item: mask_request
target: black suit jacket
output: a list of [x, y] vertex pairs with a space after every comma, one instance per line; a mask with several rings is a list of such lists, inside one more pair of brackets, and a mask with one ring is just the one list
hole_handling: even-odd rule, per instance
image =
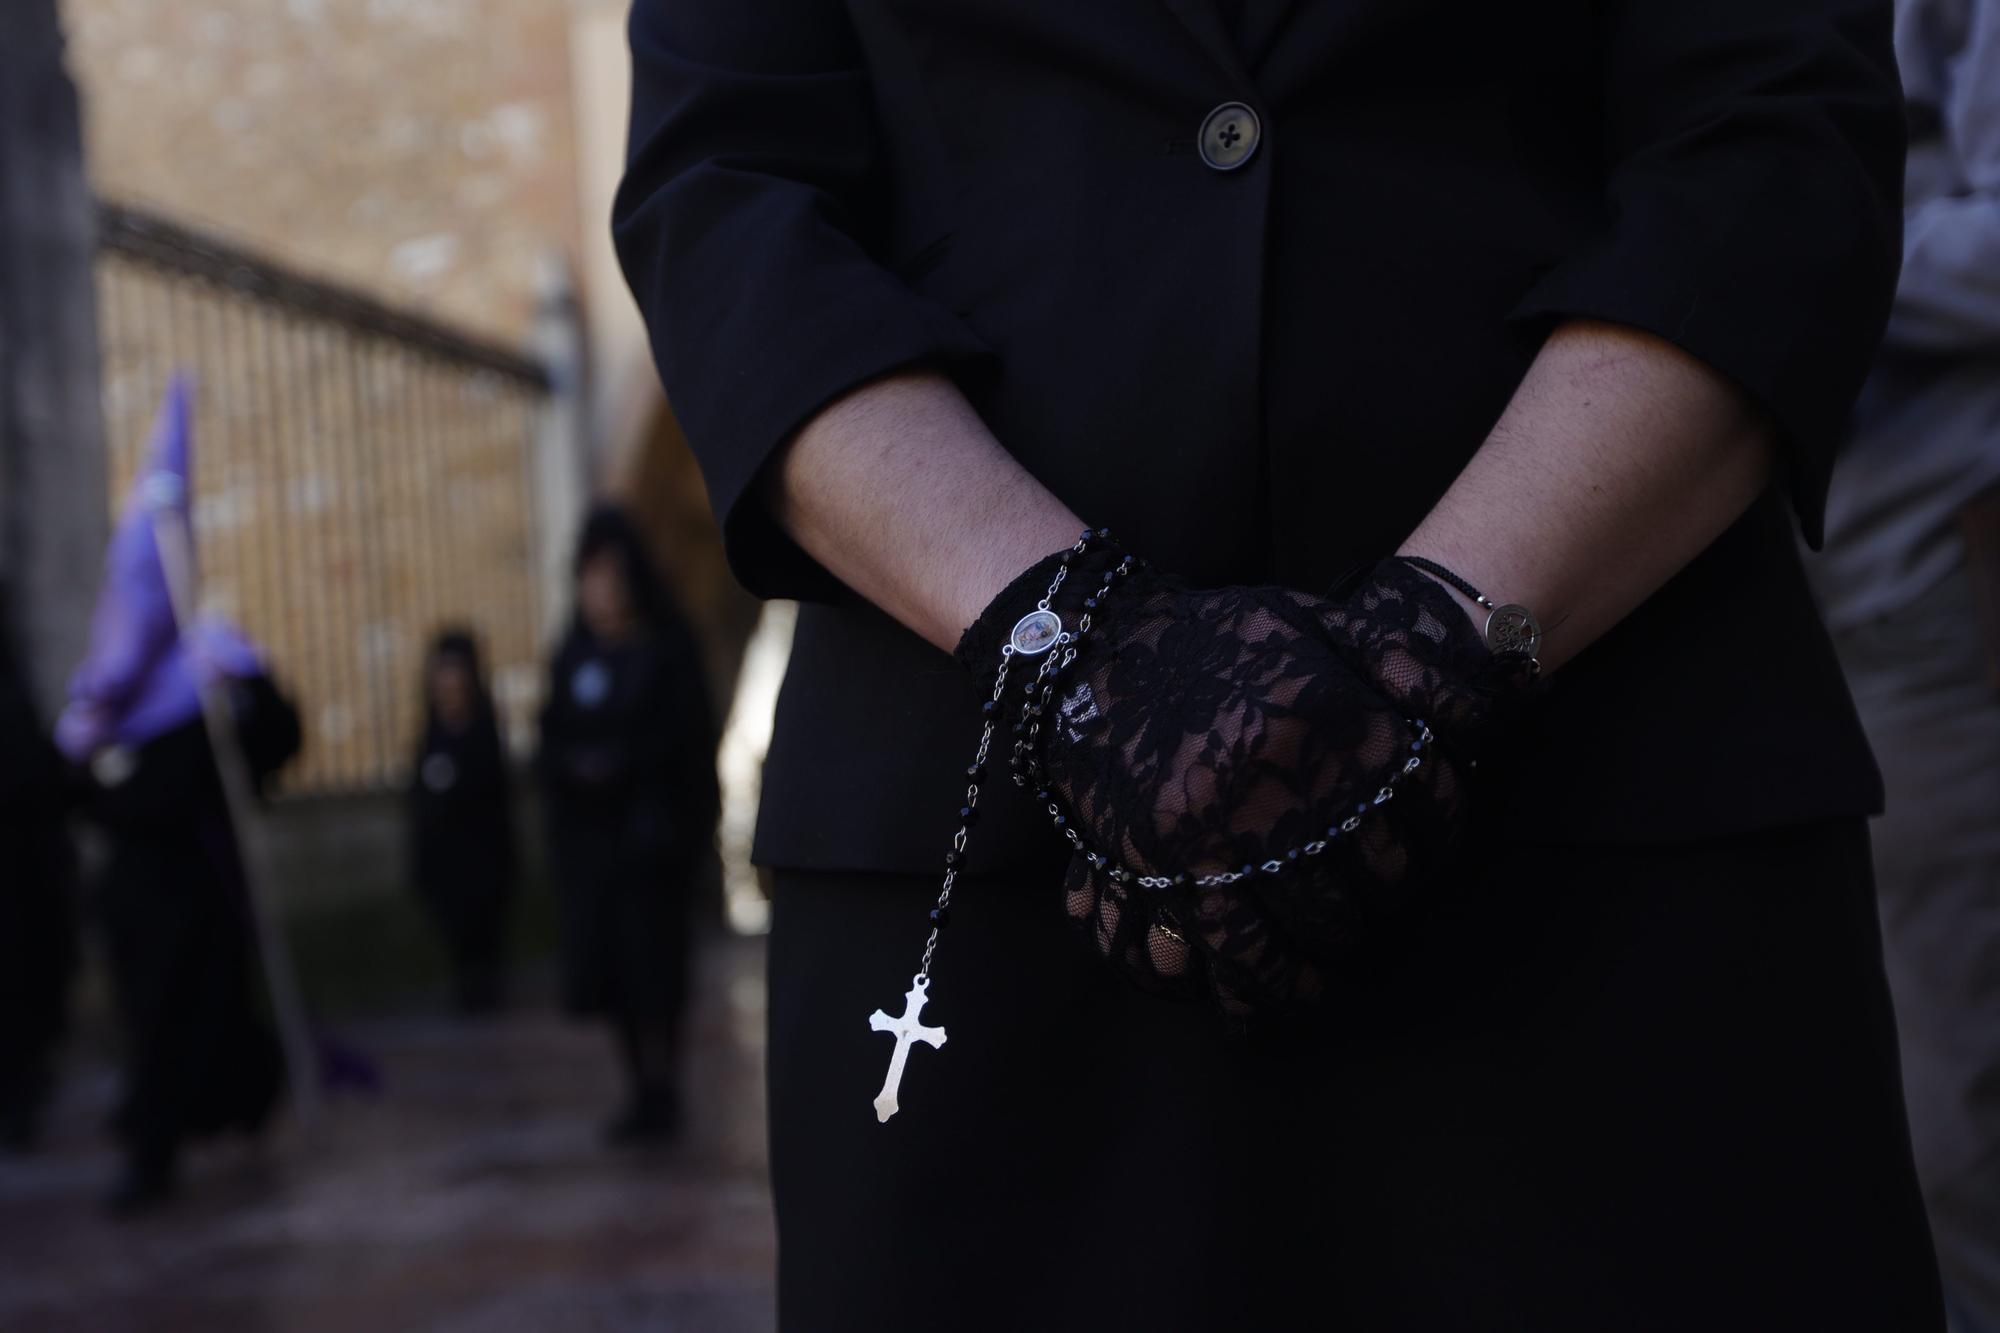
[[[1476, 451], [1554, 322], [1571, 315], [1608, 319], [1660, 334], [1735, 379], [1779, 424], [1789, 456], [1784, 482], [1642, 609], [1558, 674], [1548, 713], [1494, 794], [1522, 838], [1670, 840], [1879, 808], [1879, 780], [1800, 574], [1791, 522], [1815, 544], [1836, 441], [1885, 320], [1898, 266], [1902, 127], [1887, 0], [1554, 0], [1531, 5], [1417, 0], [1245, 0], [1232, 31], [1206, 0], [637, 0], [631, 27], [636, 79], [630, 161], [614, 228], [670, 400], [702, 464], [736, 572], [757, 593], [805, 599], [767, 771], [759, 853], [778, 865], [886, 870], [937, 869], [976, 728], [975, 693], [954, 664], [845, 591], [775, 528], [758, 496], [761, 470], [790, 434], [831, 398], [885, 371], [922, 362], [952, 373], [998, 436], [1061, 499], [1163, 567], [1200, 581], [1274, 581], [1311, 590], [1396, 547]], [[1004, 800], [981, 832], [974, 861], [993, 865], [1058, 849], [1037, 815]], [[1252, 108], [1261, 133], [1249, 160], [1218, 171], [1196, 142], [1209, 110], [1231, 100]]]

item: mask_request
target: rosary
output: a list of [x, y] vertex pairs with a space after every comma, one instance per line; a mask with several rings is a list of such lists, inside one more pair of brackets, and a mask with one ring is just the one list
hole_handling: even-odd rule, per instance
[[[1074, 629], [1067, 627], [1053, 605], [1076, 560], [1090, 550], [1111, 543], [1109, 529], [1086, 530], [1062, 555], [1049, 585], [1033, 609], [1017, 621], [1000, 650], [1000, 664], [991, 696], [982, 703], [982, 727], [973, 760], [965, 771], [968, 782], [935, 905], [929, 911], [930, 929], [901, 1014], [893, 1017], [878, 1008], [869, 1017], [870, 1030], [893, 1035], [895, 1042], [885, 1080], [873, 1103], [879, 1122], [886, 1122], [899, 1111], [898, 1094], [912, 1045], [920, 1042], [937, 1050], [947, 1041], [944, 1027], [922, 1024], [935, 952], [949, 920], [952, 891], [963, 865], [971, 828], [978, 818], [980, 796], [1010, 670], [1016, 659], [1041, 659], [1036, 675], [1028, 682], [1019, 720], [1015, 724], [1010, 768], [1017, 785], [1033, 789], [1036, 800], [1045, 805], [1056, 826], [1095, 871], [1148, 889], [1164, 890], [1192, 883], [1205, 887], [1231, 884], [1258, 874], [1279, 874], [1304, 857], [1315, 857], [1358, 826], [1363, 815], [1392, 798], [1395, 788], [1420, 767], [1434, 735], [1422, 719], [1406, 719], [1418, 739], [1405, 759], [1376, 794], [1320, 837], [1265, 863], [1201, 876], [1138, 875], [1089, 845], [1043, 785], [1034, 747], [1045, 711], [1053, 706], [1057, 677], [1077, 658], [1079, 641], [1090, 634], [1094, 612], [1136, 565], [1133, 556], [1123, 553], [1094, 593], [1085, 598]], [[1495, 651], [1524, 652], [1531, 659], [1540, 642], [1540, 627], [1526, 609], [1512, 604], [1498, 607], [1448, 570], [1414, 556], [1403, 560], [1460, 588], [1490, 612], [1484, 636]]]
[[[1017, 621], [1001, 651], [1001, 660], [992, 695], [982, 706], [983, 723], [973, 762], [966, 768], [967, 784], [964, 803], [958, 810], [959, 825], [946, 856], [941, 892], [929, 914], [931, 927], [901, 1015], [893, 1018], [879, 1008], [870, 1015], [870, 1030], [893, 1034], [896, 1042], [883, 1086], [873, 1102], [879, 1122], [885, 1122], [898, 1111], [898, 1091], [913, 1041], [941, 1049], [946, 1039], [945, 1028], [922, 1025], [919, 1017], [926, 1002], [932, 961], [943, 930], [950, 924], [949, 906], [956, 878], [963, 864], [971, 826], [977, 820], [980, 794], [1001, 702], [1005, 694], [1010, 664], [1014, 658], [1044, 656], [1044, 667], [1055, 660], [1051, 650], [1072, 644], [1074, 636], [1051, 606], [1076, 557], [1109, 538], [1108, 530], [1087, 530], [1064, 555], [1046, 591], [1034, 609]], [[1088, 613], [1079, 629], [1087, 629]]]

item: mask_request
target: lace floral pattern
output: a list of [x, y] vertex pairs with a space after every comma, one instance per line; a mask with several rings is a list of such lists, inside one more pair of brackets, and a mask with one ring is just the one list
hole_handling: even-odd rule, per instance
[[[1040, 718], [1032, 769], [1051, 808], [1085, 843], [1067, 873], [1066, 911], [1117, 970], [1150, 989], [1179, 996], [1209, 995], [1235, 1018], [1292, 1010], [1315, 1001], [1353, 934], [1447, 866], [1465, 825], [1465, 764], [1533, 691], [1527, 659], [1492, 656], [1448, 592], [1400, 562], [1388, 561], [1337, 603], [1275, 588], [1191, 589], [1142, 569], [1106, 598], [1072, 665], [1056, 681], [1054, 714]], [[1107, 872], [1109, 865], [1175, 882], [1159, 890]], [[1243, 871], [1233, 883], [1197, 882]]]

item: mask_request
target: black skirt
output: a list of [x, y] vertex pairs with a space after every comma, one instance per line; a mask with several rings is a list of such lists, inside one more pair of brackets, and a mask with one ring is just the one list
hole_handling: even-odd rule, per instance
[[1674, 847], [1498, 848], [1463, 877], [1454, 901], [1376, 941], [1339, 1002], [1335, 1030], [1280, 1053], [1243, 1048], [1202, 1011], [1140, 995], [1105, 974], [1064, 921], [1053, 885], [962, 881], [923, 1017], [949, 1031], [943, 1049], [913, 1048], [896, 1117], [879, 1125], [872, 1108], [893, 1044], [867, 1023], [873, 1009], [902, 1012], [934, 883], [780, 871], [771, 948], [770, 1101], [783, 1327], [791, 1333], [890, 1328], [1232, 1330], [1302, 1327], [1366, 1330], [1871, 1330], [1924, 1333], [1944, 1327], [1933, 1258], [1910, 1156], [1863, 822], [1846, 820]]
[[687, 993], [695, 870], [687, 857], [662, 858], [656, 865], [622, 855], [611, 835], [589, 852], [565, 855], [559, 847], [555, 858], [562, 937], [562, 994], [564, 1010], [574, 1017], [609, 1017], [621, 1021], [670, 1026], [679, 1021]]

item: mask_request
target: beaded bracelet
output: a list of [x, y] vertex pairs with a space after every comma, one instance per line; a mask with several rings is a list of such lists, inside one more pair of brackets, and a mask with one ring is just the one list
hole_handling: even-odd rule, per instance
[[[1087, 551], [1110, 542], [1109, 529], [1086, 530], [1064, 554], [1046, 591], [1033, 609], [1018, 620], [1000, 650], [1000, 664], [991, 696], [982, 704], [982, 728], [973, 761], [966, 769], [967, 785], [964, 802], [958, 809], [959, 825], [946, 856], [941, 892], [929, 913], [930, 930], [901, 1015], [893, 1018], [878, 1008], [869, 1018], [870, 1030], [894, 1034], [896, 1042], [886, 1079], [873, 1103], [879, 1122], [887, 1122], [899, 1109], [898, 1092], [911, 1044], [919, 1041], [938, 1049], [946, 1042], [945, 1028], [922, 1025], [918, 1018], [927, 1000], [932, 963], [942, 931], [949, 925], [952, 892], [963, 864], [972, 825], [978, 818], [980, 790], [1012, 658], [1044, 656], [1044, 667], [1055, 649], [1070, 646], [1075, 639], [1052, 606], [1075, 560]], [[1087, 611], [1081, 624], [1089, 624]]]
[[1497, 604], [1461, 576], [1439, 563], [1424, 557], [1398, 554], [1394, 559], [1442, 582], [1466, 596], [1488, 613], [1481, 634], [1490, 651], [1496, 654], [1516, 653], [1526, 657], [1533, 674], [1539, 675], [1541, 670], [1538, 654], [1543, 635], [1539, 621], [1528, 608], [1518, 603]]

